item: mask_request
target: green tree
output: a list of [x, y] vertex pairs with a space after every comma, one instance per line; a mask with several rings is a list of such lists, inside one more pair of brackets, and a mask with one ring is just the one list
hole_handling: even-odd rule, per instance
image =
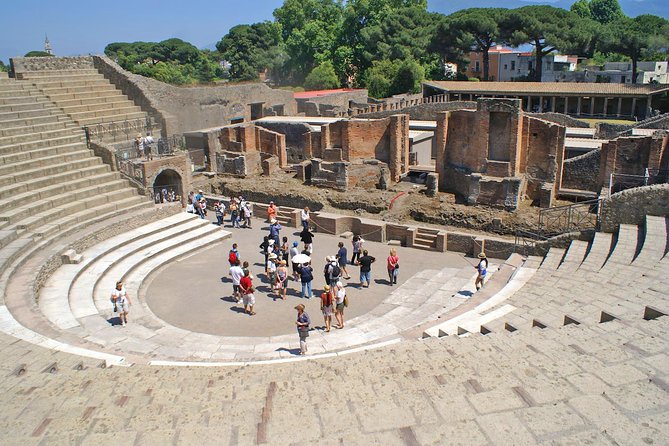
[[608, 32], [601, 46], [604, 51], [610, 51], [622, 54], [629, 58], [632, 62], [632, 83], [636, 83], [638, 62], [646, 55], [662, 53], [666, 56], [669, 45], [669, 21], [661, 17], [647, 14], [631, 18], [623, 17], [609, 24], [607, 28]]
[[578, 0], [570, 6], [570, 11], [576, 14], [582, 18], [588, 18], [588, 19], [592, 18], [590, 10], [590, 5], [589, 0]]
[[489, 50], [494, 45], [501, 42], [501, 33], [500, 24], [503, 24], [508, 13], [508, 9], [498, 8], [472, 8], [456, 12], [452, 16], [452, 26], [456, 29], [464, 33], [464, 38], [472, 41], [475, 50], [482, 53], [483, 63], [483, 80], [489, 80]]
[[0, 61], [0, 72], [7, 72], [9, 71], [9, 67], [2, 61]]
[[332, 62], [326, 61], [313, 69], [305, 79], [304, 88], [308, 90], [331, 89], [338, 88], [340, 84]]
[[619, 0], [591, 0], [589, 4], [590, 15], [592, 19], [602, 24], [607, 24], [616, 20], [623, 18], [624, 14], [618, 1]]
[[[440, 70], [443, 74], [443, 64], [449, 62], [455, 63], [461, 68], [465, 67], [469, 62], [467, 55], [472, 46], [471, 36], [466, 33], [459, 27], [455, 26], [455, 21], [453, 17], [441, 15], [437, 17], [437, 22], [433, 39], [429, 46], [429, 50], [440, 57], [441, 66]], [[430, 79], [436, 79], [433, 75]]]
[[504, 21], [502, 27], [505, 40], [515, 46], [529, 44], [534, 47], [535, 61], [534, 70], [530, 77], [535, 81], [540, 82], [542, 77], [543, 57], [559, 49], [565, 52], [575, 52], [581, 54], [592, 51], [594, 37], [593, 33], [594, 29], [590, 22], [569, 11], [544, 5], [527, 6], [512, 10]]
[[281, 42], [281, 28], [278, 24], [267, 21], [250, 25], [239, 25], [232, 28], [216, 45], [221, 57], [231, 63], [230, 77], [235, 80], [249, 80], [258, 79], [258, 73], [266, 69], [274, 76], [278, 76], [284, 60]]
[[30, 51], [23, 56], [26, 57], [53, 57], [53, 55], [48, 53], [44, 51]]
[[421, 85], [425, 78], [425, 69], [418, 63], [410, 58], [402, 61], [399, 65], [391, 84], [392, 94], [411, 93], [419, 93], [421, 90]]
[[364, 77], [364, 83], [368, 91], [370, 96], [377, 98], [383, 98], [398, 94], [419, 92], [424, 78], [425, 72], [422, 66], [417, 62], [411, 59], [405, 60], [389, 60], [385, 59], [380, 61], [374, 61], [372, 67], [365, 72]]

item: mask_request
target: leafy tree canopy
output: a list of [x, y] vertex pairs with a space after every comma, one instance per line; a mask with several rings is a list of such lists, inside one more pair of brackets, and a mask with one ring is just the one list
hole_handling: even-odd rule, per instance
[[332, 89], [339, 87], [339, 80], [335, 72], [333, 64], [327, 60], [313, 69], [306, 78], [304, 85], [305, 89], [309, 90]]
[[23, 56], [26, 57], [52, 57], [53, 55], [48, 53], [44, 51], [30, 51]]

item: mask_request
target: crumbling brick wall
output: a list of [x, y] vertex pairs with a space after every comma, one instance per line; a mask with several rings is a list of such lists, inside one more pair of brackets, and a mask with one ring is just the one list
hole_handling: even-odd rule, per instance
[[564, 161], [562, 173], [561, 186], [564, 189], [572, 189], [599, 192], [601, 185], [599, 182], [599, 175], [601, 150], [597, 149], [576, 157], [571, 158]]

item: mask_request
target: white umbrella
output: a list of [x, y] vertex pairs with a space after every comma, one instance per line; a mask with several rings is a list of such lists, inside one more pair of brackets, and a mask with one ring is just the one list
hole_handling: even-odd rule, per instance
[[291, 260], [294, 263], [300, 264], [304, 264], [309, 262], [312, 260], [311, 259], [308, 255], [304, 254], [298, 254], [294, 256], [293, 256]]

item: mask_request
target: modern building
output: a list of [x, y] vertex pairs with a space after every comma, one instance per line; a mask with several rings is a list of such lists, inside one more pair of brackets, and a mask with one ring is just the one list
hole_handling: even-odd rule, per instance
[[[526, 77], [534, 70], [536, 61], [533, 53], [517, 51], [498, 45], [489, 50], [489, 81], [509, 81]], [[542, 62], [542, 82], [549, 82], [560, 81], [564, 73], [576, 71], [578, 60], [577, 56], [550, 54], [543, 57]], [[468, 77], [483, 79], [483, 52], [470, 52], [468, 56], [470, 61], [465, 72]]]
[[644, 119], [652, 115], [654, 108], [664, 112], [659, 100], [669, 95], [669, 85], [641, 85], [601, 83], [533, 82], [477, 82], [455, 81], [430, 81], [423, 83], [423, 97], [440, 96], [439, 100], [450, 101], [475, 100], [479, 98], [514, 98], [522, 100], [522, 110], [532, 112], [555, 112], [584, 117], [622, 117], [634, 119]]

